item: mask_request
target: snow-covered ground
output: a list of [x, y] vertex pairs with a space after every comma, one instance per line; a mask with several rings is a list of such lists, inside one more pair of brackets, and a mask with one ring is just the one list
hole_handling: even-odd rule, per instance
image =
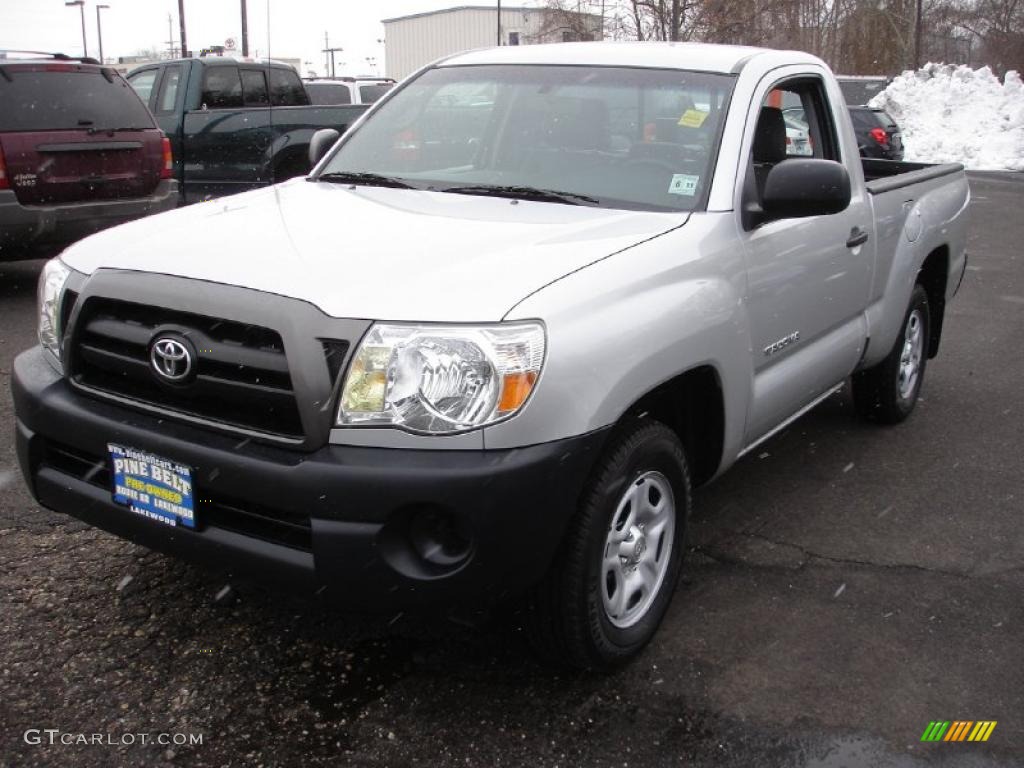
[[1024, 170], [1024, 84], [1016, 71], [1009, 71], [1001, 83], [988, 67], [973, 70], [965, 66], [929, 64], [917, 71], [906, 71], [871, 101], [871, 106], [884, 108], [903, 129], [906, 160], [926, 162], [959, 162], [974, 170]]

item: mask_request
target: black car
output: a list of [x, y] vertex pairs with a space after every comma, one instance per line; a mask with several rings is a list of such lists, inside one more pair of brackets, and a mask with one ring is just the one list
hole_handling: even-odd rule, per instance
[[883, 110], [866, 106], [853, 106], [849, 108], [861, 156], [867, 158], [903, 161], [904, 155], [901, 130], [891, 116]]

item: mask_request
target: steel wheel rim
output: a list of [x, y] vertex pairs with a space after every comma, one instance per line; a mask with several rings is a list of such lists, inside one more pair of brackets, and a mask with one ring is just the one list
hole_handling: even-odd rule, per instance
[[667, 478], [658, 471], [648, 471], [636, 478], [622, 494], [610, 522], [603, 552], [600, 585], [603, 606], [606, 617], [613, 626], [624, 629], [634, 625], [645, 617], [662, 587], [672, 555], [676, 512], [674, 494]]
[[923, 318], [919, 310], [914, 310], [911, 314], [906, 325], [903, 348], [901, 353], [898, 377], [898, 387], [900, 398], [904, 400], [910, 399], [919, 378], [921, 364], [923, 357]]

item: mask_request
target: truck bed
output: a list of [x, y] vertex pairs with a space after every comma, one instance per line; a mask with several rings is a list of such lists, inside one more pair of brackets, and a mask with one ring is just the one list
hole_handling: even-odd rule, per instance
[[865, 158], [861, 158], [868, 193], [879, 194], [929, 180], [962, 172], [965, 168], [959, 163], [933, 164]]

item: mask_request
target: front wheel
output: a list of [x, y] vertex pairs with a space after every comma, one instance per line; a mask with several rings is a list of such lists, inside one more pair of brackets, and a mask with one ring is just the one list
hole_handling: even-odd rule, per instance
[[583, 669], [623, 661], [636, 654], [652, 637], [665, 614], [677, 583], [684, 553], [684, 537], [691, 504], [690, 482], [685, 454], [676, 433], [660, 422], [648, 420], [633, 423], [614, 437], [582, 495], [579, 511], [572, 521], [549, 573], [533, 594], [528, 608], [528, 627], [533, 644], [547, 659]]
[[924, 376], [930, 339], [930, 316], [928, 299], [924, 288], [919, 284], [914, 288], [900, 333], [886, 358], [873, 367], [855, 374], [853, 378], [853, 391], [855, 406], [862, 417], [870, 421], [886, 424], [899, 423], [908, 417], [916, 405]]

